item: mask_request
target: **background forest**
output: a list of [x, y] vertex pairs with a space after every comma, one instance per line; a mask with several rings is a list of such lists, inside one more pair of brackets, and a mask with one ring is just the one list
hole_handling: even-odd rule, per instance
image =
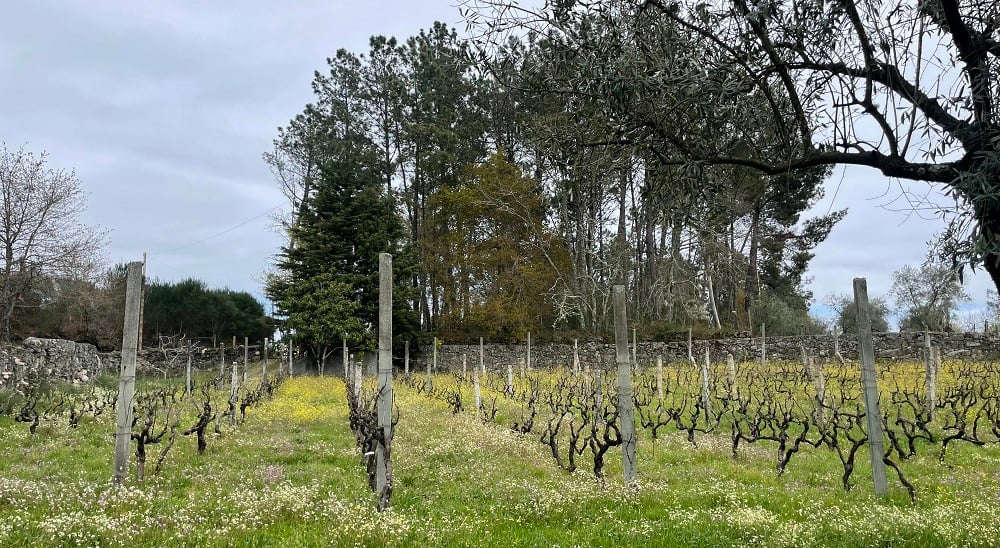
[[[644, 336], [658, 336], [690, 328], [745, 332], [765, 322], [771, 334], [812, 333], [825, 328], [807, 313], [813, 297], [803, 283], [812, 253], [846, 211], [806, 219], [803, 213], [822, 196], [826, 166], [772, 177], [745, 168], [718, 166], [696, 171], [664, 165], [642, 147], [579, 147], [598, 112], [580, 116], [586, 105], [569, 105], [560, 97], [523, 92], [505, 85], [474, 61], [470, 44], [441, 23], [403, 41], [375, 36], [367, 52], [338, 51], [314, 81], [315, 100], [279, 132], [273, 151], [265, 155], [292, 207], [283, 221], [290, 237], [266, 286], [279, 311], [298, 332], [319, 319], [316, 303], [304, 303], [302, 287], [323, 288], [325, 301], [339, 297], [345, 305], [327, 311], [332, 316], [351, 307], [361, 321], [349, 325], [331, 320], [325, 329], [332, 344], [344, 335], [358, 343], [375, 320], [374, 297], [363, 297], [374, 284], [374, 254], [385, 249], [396, 254], [398, 294], [406, 297], [409, 312], [397, 311], [397, 336], [414, 338], [419, 328], [449, 340], [515, 340], [527, 335], [602, 337], [609, 327], [611, 285], [622, 282], [628, 287], [631, 314]], [[557, 67], [561, 51], [538, 39], [520, 48], [507, 68], [529, 79], [531, 67]]]

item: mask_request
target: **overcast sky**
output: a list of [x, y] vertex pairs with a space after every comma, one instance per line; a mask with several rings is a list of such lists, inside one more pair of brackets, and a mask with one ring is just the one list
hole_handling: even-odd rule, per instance
[[[110, 230], [109, 262], [138, 260], [148, 252], [148, 276], [172, 282], [192, 276], [214, 287], [249, 291], [263, 301], [262, 273], [282, 242], [267, 216], [285, 205], [262, 154], [270, 149], [277, 130], [312, 100], [311, 78], [339, 48], [364, 53], [370, 35], [381, 34], [404, 39], [440, 20], [465, 31], [452, 0], [335, 0], [280, 2], [257, 0], [236, 2], [35, 0], [7, 2], [0, 20], [0, 138], [12, 149], [24, 144], [33, 152], [48, 151], [50, 167], [74, 168], [90, 196], [85, 221]], [[811, 268], [812, 290], [820, 303], [828, 293], [850, 292], [852, 277], [867, 276], [870, 296], [888, 292], [891, 272], [907, 264], [918, 265], [926, 254], [926, 244], [943, 225], [933, 214], [913, 215], [897, 198], [901, 187], [869, 169], [837, 169], [816, 212], [849, 207], [849, 214], [818, 249]], [[966, 288], [974, 300], [965, 310], [981, 307], [990, 279], [982, 272], [969, 278]], [[910, 191], [926, 194], [926, 184], [911, 184]]]

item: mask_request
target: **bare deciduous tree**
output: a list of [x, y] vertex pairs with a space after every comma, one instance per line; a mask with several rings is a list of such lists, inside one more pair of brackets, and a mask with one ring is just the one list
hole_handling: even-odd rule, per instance
[[74, 171], [48, 168], [46, 164], [47, 153], [36, 155], [24, 149], [10, 150], [2, 142], [0, 153], [0, 252], [0, 340], [9, 340], [11, 319], [22, 297], [43, 276], [78, 276], [89, 273], [100, 263], [106, 233], [99, 228], [86, 226], [79, 221], [85, 206], [86, 196]]

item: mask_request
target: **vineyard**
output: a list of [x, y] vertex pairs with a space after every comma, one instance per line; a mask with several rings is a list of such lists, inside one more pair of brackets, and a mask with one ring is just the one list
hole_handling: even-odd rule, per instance
[[891, 472], [888, 497], [873, 496], [858, 364], [819, 366], [810, 362], [641, 364], [633, 369], [638, 481], [628, 486], [622, 480], [621, 436], [614, 373], [587, 365], [534, 372], [511, 364], [493, 364], [445, 373], [399, 375], [395, 388], [392, 504], [378, 513], [372, 488], [376, 379], [350, 370], [348, 377], [252, 376], [243, 384], [234, 376], [197, 372], [188, 391], [185, 378], [138, 377], [129, 474], [121, 489], [110, 483], [116, 392], [105, 377], [92, 386], [43, 386], [29, 395], [12, 391], [0, 393], [0, 543], [7, 546], [36, 545], [613, 545], [996, 545], [1000, 531], [1000, 415], [997, 362], [945, 360], [935, 372], [936, 390], [930, 393], [923, 363], [879, 363], [878, 372], [886, 465]]

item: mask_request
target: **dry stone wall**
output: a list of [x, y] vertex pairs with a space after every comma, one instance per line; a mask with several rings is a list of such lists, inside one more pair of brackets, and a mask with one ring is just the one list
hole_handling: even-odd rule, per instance
[[29, 338], [19, 345], [8, 345], [0, 346], [0, 389], [10, 389], [29, 385], [44, 379], [57, 379], [75, 383], [85, 382], [102, 374], [111, 362], [107, 357], [99, 354], [95, 346], [90, 344], [56, 339]]
[[[799, 360], [804, 348], [809, 355], [824, 361], [832, 361], [834, 357], [834, 339], [832, 335], [769, 337], [762, 343], [768, 359]], [[974, 333], [931, 333], [932, 344], [940, 348], [944, 357], [985, 358], [1000, 358], [1000, 337]], [[733, 355], [736, 360], [756, 360], [761, 356], [762, 342], [760, 338], [735, 338], [692, 341], [692, 353], [697, 360], [703, 361], [706, 347], [713, 362], [724, 361], [727, 353]], [[874, 344], [877, 360], [904, 360], [921, 359], [925, 335], [920, 332], [874, 333]], [[688, 360], [688, 343], [684, 342], [642, 342], [638, 344], [637, 358], [640, 365], [651, 364], [660, 356], [667, 363]], [[509, 363], [517, 370], [526, 356], [527, 349], [525, 344], [485, 344], [483, 348], [487, 370], [504, 371]], [[572, 367], [573, 344], [533, 344], [531, 348], [531, 366], [539, 368]], [[467, 356], [468, 367], [479, 365], [479, 345], [445, 345], [440, 346], [438, 354], [438, 369], [460, 371], [463, 354]], [[582, 342], [578, 345], [581, 365], [613, 367], [615, 362], [615, 349], [613, 344]], [[840, 355], [847, 360], [858, 360], [857, 337], [842, 334], [839, 338]], [[426, 348], [419, 367], [423, 368], [430, 359], [430, 349]]]

